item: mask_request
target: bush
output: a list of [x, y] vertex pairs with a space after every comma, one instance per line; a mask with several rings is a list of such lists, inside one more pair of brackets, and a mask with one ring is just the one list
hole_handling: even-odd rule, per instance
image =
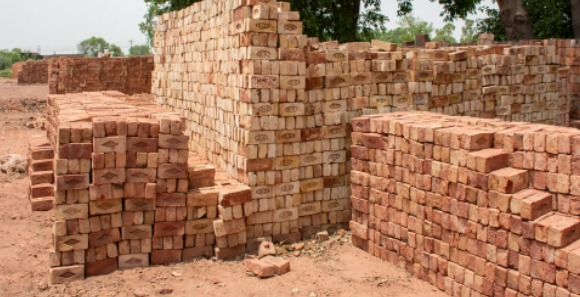
[[12, 70], [10, 69], [3, 69], [5, 70], [0, 70], [0, 77], [9, 78], [13, 77], [12, 76]]

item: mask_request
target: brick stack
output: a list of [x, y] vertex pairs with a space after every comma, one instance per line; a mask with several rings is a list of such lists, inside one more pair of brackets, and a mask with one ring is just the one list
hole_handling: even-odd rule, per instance
[[12, 74], [11, 78], [17, 80], [18, 78], [19, 73], [22, 69], [23, 65], [27, 62], [22, 61], [21, 62], [17, 62], [13, 63], [12, 68], [11, 66]]
[[39, 61], [28, 61], [21, 65], [21, 69], [18, 72], [18, 84], [24, 84], [47, 83], [48, 81], [48, 64], [49, 64], [48, 60], [41, 60]]
[[580, 296], [580, 238], [580, 212], [575, 167], [580, 137], [578, 130], [558, 127], [444, 116], [430, 113], [407, 112], [363, 117], [353, 120], [352, 172], [351, 176], [353, 217], [350, 225], [355, 245], [382, 259], [395, 263], [453, 296]]
[[53, 209], [54, 193], [54, 151], [45, 135], [40, 135], [30, 140], [28, 148], [28, 155], [27, 172], [30, 179], [29, 197], [31, 205], [32, 211], [47, 211]]
[[50, 68], [47, 67], [47, 74], [49, 71], [49, 94], [61, 94], [113, 90], [128, 94], [150, 93], [151, 89], [151, 77], [154, 65], [152, 56], [141, 56], [137, 57], [107, 58], [60, 58], [50, 62]]
[[[232, 205], [220, 204], [220, 218], [226, 223], [230, 214], [244, 217], [246, 237], [252, 239], [267, 237], [277, 240], [297, 240], [304, 233], [314, 233], [322, 228], [339, 227], [348, 220], [346, 173], [346, 120], [339, 106], [334, 105], [324, 114], [322, 92], [309, 99], [306, 90], [306, 58], [303, 50], [307, 43], [298, 14], [290, 11], [288, 3], [269, 1], [223, 1], [218, 4], [203, 0], [186, 9], [161, 16], [156, 33], [156, 69], [154, 75], [154, 91], [158, 97], [158, 102], [181, 112], [189, 121], [192, 148], [234, 177], [251, 188], [251, 201], [242, 200]], [[221, 237], [228, 237], [228, 249], [235, 245], [234, 233], [242, 237], [241, 228], [234, 228], [237, 232], [218, 234], [216, 239], [220, 248], [227, 246]], [[212, 26], [204, 27], [201, 36], [196, 29], [209, 22]], [[347, 104], [343, 98], [337, 98], [338, 104]], [[237, 240], [241, 247], [245, 241]], [[256, 245], [253, 239], [248, 246]], [[182, 30], [188, 28], [185, 36]], [[188, 67], [180, 67], [187, 62]]]
[[576, 40], [562, 40], [556, 39], [554, 40], [545, 40], [543, 44], [547, 44], [556, 46], [558, 54], [560, 55], [562, 64], [570, 68], [569, 80], [569, 84], [567, 89], [565, 89], [570, 97], [571, 103], [570, 112], [571, 122], [571, 126], [579, 127], [580, 113], [580, 60], [577, 58], [580, 53], [579, 45]]
[[[96, 93], [75, 94], [71, 96], [49, 96], [48, 124], [47, 131], [52, 144], [57, 150], [55, 165], [56, 170], [54, 250], [51, 254], [51, 266], [50, 277], [52, 284], [81, 279], [87, 276], [109, 273], [117, 269], [147, 266], [151, 263], [166, 263], [173, 259], [180, 261], [183, 248], [184, 221], [186, 217], [185, 196], [188, 191], [188, 137], [182, 134], [182, 122], [179, 117], [145, 101], [132, 98], [124, 98], [122, 94], [108, 91], [107, 95]], [[176, 231], [171, 228], [179, 215], [182, 229]]]

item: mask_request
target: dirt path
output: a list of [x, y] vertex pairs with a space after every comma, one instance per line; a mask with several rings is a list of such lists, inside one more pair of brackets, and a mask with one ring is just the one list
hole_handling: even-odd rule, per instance
[[[243, 262], [218, 262], [207, 260], [164, 266], [128, 270], [65, 285], [48, 286], [48, 254], [51, 245], [52, 217], [50, 212], [31, 212], [26, 197], [27, 178], [23, 175], [0, 174], [0, 296], [161, 296], [391, 296], [428, 296], [432, 297], [447, 296], [426, 283], [415, 279], [402, 269], [370, 256], [346, 243], [336, 243], [324, 251], [316, 252], [317, 257], [312, 257], [306, 253], [298, 257], [288, 255], [292, 271], [284, 276], [260, 280], [246, 274]], [[39, 115], [34, 110], [25, 112], [0, 112], [0, 154], [15, 153], [25, 155], [27, 142], [30, 137], [44, 131], [24, 126]], [[15, 100], [27, 99], [25, 94], [41, 93], [40, 86], [21, 87], [10, 83], [8, 88], [0, 80], [0, 109]], [[1, 92], [9, 88], [16, 95], [10, 98]]]

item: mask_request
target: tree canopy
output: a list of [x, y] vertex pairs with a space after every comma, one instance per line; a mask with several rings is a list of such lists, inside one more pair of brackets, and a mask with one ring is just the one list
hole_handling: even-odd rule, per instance
[[124, 54], [119, 46], [113, 44], [109, 44], [105, 39], [98, 37], [92, 37], [82, 41], [78, 44], [77, 48], [79, 53], [86, 55], [86, 56], [97, 57], [99, 53], [105, 53], [105, 51], [109, 51], [112, 56], [123, 56]]
[[393, 43], [402, 44], [406, 42], [414, 41], [416, 35], [428, 35], [430, 39], [436, 41], [440, 40], [447, 41], [454, 44], [456, 41], [452, 34], [456, 27], [451, 23], [447, 23], [441, 28], [435, 29], [432, 23], [420, 19], [411, 14], [408, 14], [400, 18], [395, 29], [389, 30], [382, 32], [376, 32], [376, 38]]
[[129, 55], [132, 56], [137, 56], [146, 55], [150, 54], [150, 50], [149, 46], [145, 45], [136, 45], [132, 47], [131, 47], [129, 51]]
[[[372, 39], [375, 31], [384, 29], [384, 22], [388, 19], [381, 13], [380, 0], [290, 0], [291, 6], [293, 10], [299, 11], [304, 25], [304, 33], [310, 36], [317, 37], [324, 41], [329, 40], [337, 40], [341, 42], [346, 42]], [[153, 43], [154, 31], [156, 16], [166, 12], [185, 8], [200, 0], [144, 0], [148, 5], [148, 10], [144, 17], [144, 21], [138, 25], [141, 31], [148, 37], [150, 45]]]

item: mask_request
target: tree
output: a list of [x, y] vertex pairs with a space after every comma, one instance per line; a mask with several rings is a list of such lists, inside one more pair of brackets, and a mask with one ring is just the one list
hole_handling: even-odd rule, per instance
[[573, 23], [572, 21], [573, 26], [574, 38], [576, 39], [580, 39], [580, 1], [578, 0], [570, 0], [571, 6], [571, 12]]
[[0, 50], [0, 77], [11, 77], [12, 75], [11, 66], [12, 68], [13, 63], [17, 62], [22, 60], [22, 50], [17, 48], [15, 48], [10, 51], [4, 50]]
[[293, 9], [299, 11], [304, 24], [304, 34], [313, 37], [319, 37], [321, 41], [336, 40], [340, 42], [348, 42], [372, 39], [375, 31], [384, 31], [384, 23], [387, 19], [381, 12], [380, 4], [381, 0], [290, 0]]
[[[388, 19], [381, 13], [380, 0], [289, 0], [293, 9], [299, 11], [304, 25], [304, 33], [312, 37], [319, 37], [322, 41], [333, 40], [337, 40], [340, 42], [346, 42], [372, 39], [376, 30], [380, 31], [384, 30], [384, 22]], [[151, 45], [154, 36], [155, 16], [159, 15], [166, 12], [184, 8], [198, 1], [199, 0], [144, 0], [149, 6], [147, 14], [144, 17], [144, 21], [139, 25], [140, 29], [148, 38]]]
[[146, 45], [136, 45], [132, 47], [131, 47], [129, 51], [129, 55], [132, 56], [150, 55], [150, 48]]
[[[538, 39], [553, 38], [574, 38], [575, 31], [573, 29], [573, 19], [580, 19], [580, 17], [573, 18], [571, 3], [569, 0], [524, 0], [524, 6], [529, 16], [534, 36]], [[507, 33], [500, 19], [500, 14], [499, 10], [484, 6], [479, 9], [488, 17], [478, 21], [477, 28], [478, 32], [488, 32], [494, 34], [496, 40], [509, 40]], [[550, 10], [550, 14], [545, 12]]]
[[455, 31], [455, 26], [451, 23], [445, 23], [443, 27], [435, 30], [435, 37], [432, 39], [435, 41], [446, 41], [452, 44], [456, 43], [456, 39], [452, 36], [454, 31]]
[[424, 34], [430, 36], [433, 32], [433, 25], [425, 21], [419, 19], [412, 15], [407, 15], [400, 18], [397, 23], [397, 28], [387, 31], [383, 33], [378, 33], [376, 37], [379, 39], [393, 43], [402, 44], [410, 41], [414, 41], [416, 35]]
[[110, 44], [106, 42], [103, 38], [91, 37], [91, 38], [84, 40], [78, 44], [77, 48], [79, 53], [89, 56], [96, 57], [100, 53], [104, 53], [106, 49], [109, 49]]
[[472, 43], [477, 42], [478, 38], [478, 34], [475, 21], [470, 19], [465, 19], [465, 23], [463, 27], [461, 29], [462, 34], [460, 38], [460, 42], [463, 43]]
[[114, 44], [110, 44], [109, 49], [108, 47], [109, 54], [110, 52], [113, 57], [117, 57], [124, 56], [124, 54], [121, 48], [118, 46]]
[[[505, 30], [506, 34], [509, 40], [533, 39], [534, 36], [530, 20], [524, 4], [524, 0], [494, 0], [498, 4], [499, 18]], [[468, 15], [476, 12], [482, 0], [429, 0], [433, 2], [437, 1], [443, 8], [441, 14], [447, 22], [460, 18], [465, 19]], [[412, 0], [397, 0], [399, 5], [399, 14], [403, 15], [411, 12], [413, 8]]]

